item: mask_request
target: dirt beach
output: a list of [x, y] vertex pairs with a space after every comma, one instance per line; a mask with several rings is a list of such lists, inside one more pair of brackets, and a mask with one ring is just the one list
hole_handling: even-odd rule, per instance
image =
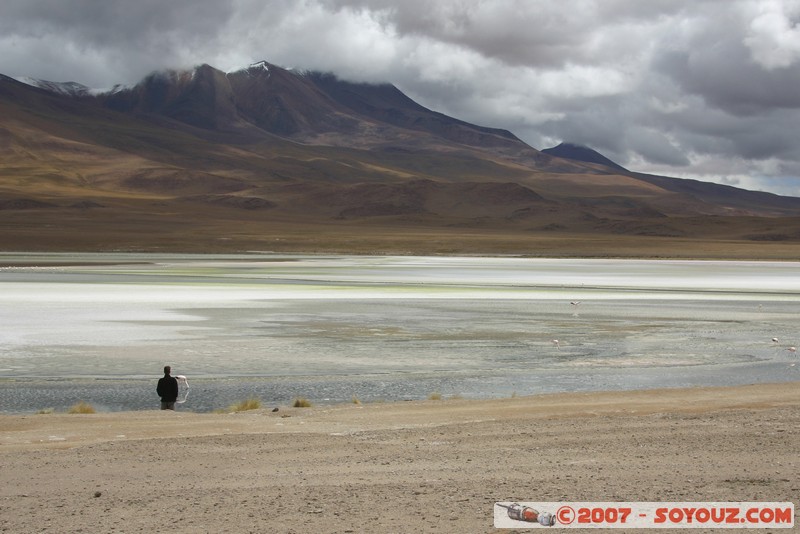
[[332, 533], [337, 532], [493, 532], [493, 503], [497, 501], [762, 501], [797, 502], [800, 491], [800, 382], [749, 386], [546, 395], [481, 401], [455, 399], [415, 402], [268, 409], [228, 414], [148, 411], [123, 413], [18, 415], [0, 415], [0, 532], [177, 532], [181, 533], [260, 532]]

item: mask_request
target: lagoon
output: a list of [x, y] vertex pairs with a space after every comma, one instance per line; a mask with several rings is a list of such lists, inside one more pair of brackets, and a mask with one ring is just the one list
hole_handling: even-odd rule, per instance
[[317, 404], [422, 399], [435, 392], [447, 397], [486, 398], [554, 392], [763, 383], [800, 379], [797, 354], [787, 349], [799, 343], [800, 263], [776, 262], [552, 259], [509, 257], [427, 257], [259, 254], [221, 255], [134, 254], [5, 254], [0, 254], [0, 411], [14, 413], [48, 409], [62, 410], [82, 399], [105, 411], [156, 409], [155, 383], [164, 364], [189, 378], [191, 390], [180, 410], [211, 411], [254, 394], [268, 405], [285, 405], [299, 395]]

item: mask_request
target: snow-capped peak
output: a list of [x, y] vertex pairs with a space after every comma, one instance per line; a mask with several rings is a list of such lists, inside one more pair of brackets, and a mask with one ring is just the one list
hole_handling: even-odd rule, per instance
[[100, 89], [92, 88], [76, 82], [54, 82], [27, 77], [22, 77], [14, 78], [18, 81], [27, 85], [65, 96], [77, 97], [90, 96], [96, 96], [106, 94], [113, 94], [130, 89], [135, 86], [126, 84], [116, 84], [110, 88], [104, 88]]
[[84, 96], [91, 93], [90, 88], [82, 84], [75, 82], [54, 82], [27, 77], [17, 77], [16, 80], [31, 86], [46, 90], [55, 93], [67, 96]]
[[270, 66], [268, 62], [264, 61], [260, 61], [255, 63], [252, 63], [246, 67], [242, 67], [231, 70], [225, 74], [232, 74], [240, 72], [245, 72], [248, 76], [252, 76], [262, 71], [266, 73], [269, 77], [270, 71]]
[[107, 94], [115, 94], [124, 91], [132, 89], [136, 86], [135, 85], [125, 84], [116, 84], [110, 88], [100, 89], [89, 89], [89, 93], [94, 96], [102, 95]]

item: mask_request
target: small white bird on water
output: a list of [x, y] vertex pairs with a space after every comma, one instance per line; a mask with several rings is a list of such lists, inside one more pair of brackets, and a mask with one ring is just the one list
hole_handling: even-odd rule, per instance
[[552, 342], [556, 347], [559, 351], [560, 349], [560, 343], [558, 339], [553, 339]]

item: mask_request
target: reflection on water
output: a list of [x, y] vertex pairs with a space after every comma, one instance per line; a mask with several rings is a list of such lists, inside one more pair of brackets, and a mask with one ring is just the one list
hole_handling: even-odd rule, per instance
[[286, 404], [299, 395], [320, 403], [426, 398], [432, 391], [474, 399], [548, 392], [769, 382], [800, 379], [797, 355], [786, 348], [797, 343], [797, 314], [800, 301], [800, 271], [798, 263], [524, 259], [518, 258], [293, 256], [277, 255], [199, 256], [111, 254], [101, 255], [0, 255], [0, 407], [6, 412], [28, 412], [43, 408], [62, 409], [82, 399], [108, 410], [156, 408], [155, 383], [163, 364], [189, 377], [193, 392], [182, 409], [207, 412], [255, 394], [269, 404]]

